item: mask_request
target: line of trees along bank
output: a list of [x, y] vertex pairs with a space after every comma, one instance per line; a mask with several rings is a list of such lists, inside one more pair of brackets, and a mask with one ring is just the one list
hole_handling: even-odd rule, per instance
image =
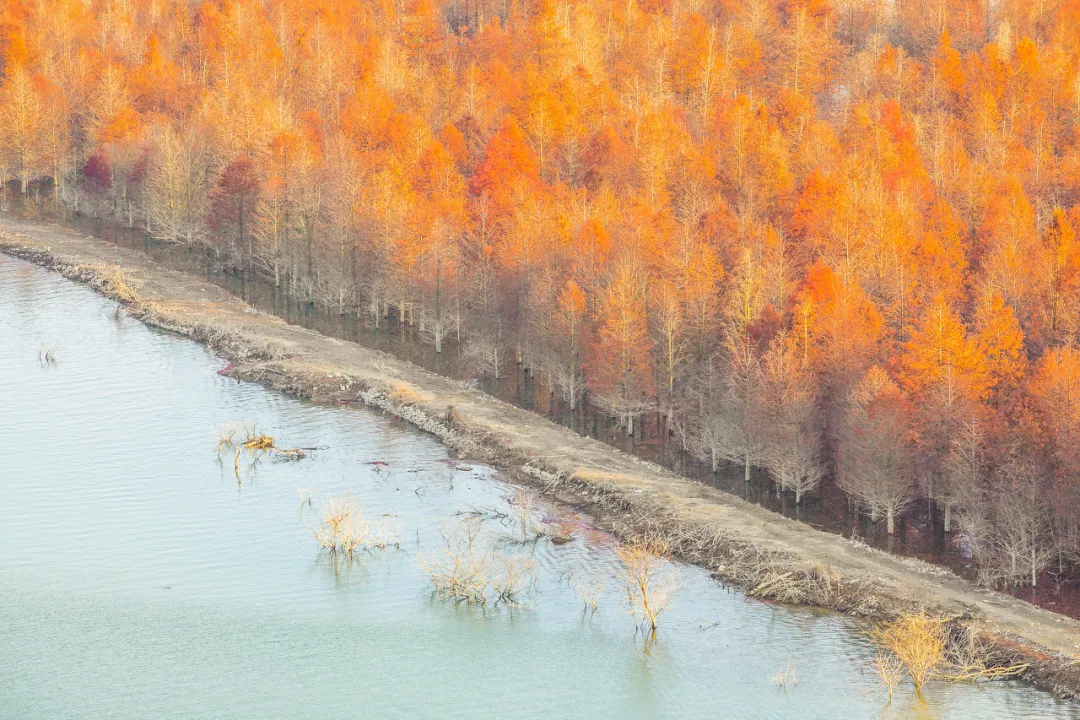
[[1080, 562], [1080, 252], [1075, 229], [1080, 220], [1080, 2], [917, 0], [900, 4], [822, 0], [549, 0], [345, 1], [10, 0], [0, 15], [0, 178], [27, 193], [48, 178], [56, 198], [81, 213], [143, 228], [161, 240], [208, 249], [300, 298], [361, 315], [377, 328], [392, 314], [415, 326], [438, 353], [447, 337], [459, 340], [478, 371], [496, 379], [516, 362], [527, 366], [573, 408], [586, 393], [631, 432], [644, 413], [658, 412], [671, 441], [707, 460], [765, 469], [798, 503], [831, 474], [863, 512], [892, 528], [919, 492], [934, 499], [946, 530], [966, 536], [986, 582], [1035, 583], [1042, 570]]

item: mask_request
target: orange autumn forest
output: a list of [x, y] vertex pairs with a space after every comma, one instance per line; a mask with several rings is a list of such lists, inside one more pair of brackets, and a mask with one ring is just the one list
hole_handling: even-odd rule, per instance
[[0, 22], [0, 176], [16, 196], [127, 226], [222, 260], [300, 300], [375, 328], [406, 321], [436, 353], [452, 344], [478, 376], [496, 379], [520, 365], [573, 414], [587, 403], [612, 418], [624, 437], [654, 425], [669, 443], [711, 465], [734, 464], [740, 474], [763, 473], [796, 505], [834, 485], [858, 512], [891, 534], [917, 501], [927, 504], [939, 529], [965, 543], [984, 583], [1015, 587], [1080, 563], [1080, 0], [1040, 2], [753, 0], [446, 0], [237, 0], [8, 0]]

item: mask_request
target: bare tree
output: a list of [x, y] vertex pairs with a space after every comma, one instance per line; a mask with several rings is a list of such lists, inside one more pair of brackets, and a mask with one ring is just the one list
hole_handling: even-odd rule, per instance
[[470, 318], [469, 329], [464, 350], [466, 355], [484, 375], [493, 379], [497, 388], [506, 360], [506, 352], [503, 322], [503, 314], [499, 305], [498, 282], [493, 268], [486, 263], [475, 268], [468, 290], [469, 294]]
[[25, 196], [30, 181], [43, 167], [46, 159], [44, 150], [45, 108], [28, 71], [21, 63], [12, 63], [6, 70], [6, 79], [0, 86], [0, 152], [9, 153], [13, 160], [12, 165], [20, 182], [20, 190]]
[[763, 434], [764, 409], [762, 403], [762, 365], [753, 341], [745, 331], [736, 331], [728, 334], [725, 355], [722, 360], [719, 397], [706, 409], [699, 432], [699, 446], [708, 454], [715, 472], [720, 458], [743, 465], [745, 482], [749, 482], [751, 467], [764, 459], [766, 450]]
[[883, 370], [873, 366], [864, 375], [850, 396], [841, 434], [838, 462], [838, 483], [875, 521], [882, 517], [886, 518], [888, 534], [894, 534], [896, 518], [914, 498], [913, 475], [909, 444], [906, 435], [907, 425], [903, 398], [899, 389]]
[[654, 349], [658, 410], [664, 415], [668, 428], [677, 411], [683, 406], [678, 389], [685, 374], [684, 368], [690, 356], [685, 325], [685, 309], [679, 286], [670, 280], [662, 279], [649, 284], [649, 332], [652, 337]]
[[583, 365], [586, 302], [584, 294], [575, 281], [571, 280], [556, 294], [551, 283], [534, 282], [533, 289], [534, 294], [544, 293], [544, 298], [533, 300], [534, 307], [550, 308], [550, 312], [540, 312], [536, 324], [538, 338], [538, 364], [542, 372], [546, 373], [552, 392], [558, 391], [560, 398], [569, 405], [572, 419], [585, 387]]
[[646, 269], [634, 257], [626, 256], [613, 268], [609, 281], [599, 301], [597, 340], [594, 346], [593, 361], [590, 370], [590, 385], [596, 405], [606, 410], [618, 420], [618, 426], [625, 428], [628, 437], [634, 437], [635, 418], [656, 407], [650, 358], [653, 343], [648, 336], [646, 303], [648, 280]]
[[316, 263], [319, 268], [317, 291], [318, 299], [327, 307], [343, 314], [356, 308], [359, 296], [357, 279], [358, 269], [357, 249], [360, 233], [360, 219], [358, 209], [361, 199], [361, 184], [356, 159], [342, 137], [337, 135], [330, 144], [330, 170], [327, 174], [325, 197], [325, 219], [327, 225], [324, 242], [320, 242], [316, 250]]
[[944, 506], [944, 532], [952, 532], [952, 513], [954, 506], [978, 503], [978, 494], [986, 472], [985, 447], [985, 434], [978, 419], [973, 418], [963, 422], [958, 434], [953, 440], [951, 449], [944, 462], [941, 480], [936, 486], [934, 496], [937, 502]]
[[272, 178], [267, 184], [266, 191], [261, 195], [255, 211], [255, 224], [253, 235], [255, 242], [255, 259], [272, 278], [276, 289], [281, 286], [287, 269], [285, 251], [289, 244], [290, 232], [287, 207], [284, 191], [284, 182], [279, 178]]
[[468, 325], [464, 345], [464, 352], [483, 374], [493, 379], [497, 387], [506, 359], [506, 341], [504, 336], [502, 298], [495, 266], [490, 253], [494, 230], [490, 202], [486, 195], [480, 197], [472, 208], [472, 222], [470, 230], [462, 239], [463, 260], [468, 272], [465, 282], [465, 294], [464, 303], [467, 308]]
[[420, 279], [419, 288], [421, 299], [421, 338], [434, 345], [436, 353], [442, 353], [443, 341], [455, 332], [456, 318], [453, 311], [457, 306], [456, 296], [457, 290], [458, 244], [444, 223], [436, 222], [421, 254], [419, 274]]
[[782, 332], [772, 342], [766, 356], [763, 389], [766, 414], [763, 431], [767, 441], [764, 457], [765, 465], [781, 489], [795, 492], [796, 504], [801, 504], [803, 495], [816, 489], [825, 472], [821, 459], [820, 436], [813, 424], [814, 398], [812, 380], [809, 374], [797, 359], [794, 346]]
[[148, 179], [151, 231], [156, 239], [171, 242], [185, 242], [189, 249], [208, 238], [205, 216], [212, 179], [208, 158], [192, 130], [182, 136], [168, 126], [156, 132], [154, 161]]
[[993, 487], [976, 502], [969, 503], [959, 518], [961, 531], [970, 544], [978, 567], [980, 581], [990, 585], [1001, 583], [1012, 585], [1030, 583], [1034, 588], [1038, 576], [1055, 558], [1055, 546], [1051, 531], [1050, 514], [1041, 480], [1043, 473], [1031, 460], [1013, 455], [995, 473]]

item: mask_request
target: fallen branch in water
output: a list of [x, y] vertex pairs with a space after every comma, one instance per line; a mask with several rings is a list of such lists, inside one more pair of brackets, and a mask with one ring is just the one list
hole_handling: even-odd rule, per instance
[[244, 438], [238, 441], [236, 437], [237, 432], [234, 427], [224, 424], [218, 434], [217, 451], [220, 456], [222, 450], [236, 448], [234, 459], [234, 472], [239, 480], [239, 462], [242, 455], [246, 453], [250, 455], [254, 461], [258, 461], [261, 454], [273, 452], [278, 458], [297, 460], [306, 457], [306, 451], [318, 449], [313, 447], [301, 448], [281, 448], [275, 444], [274, 438], [264, 433], [259, 433], [254, 426], [250, 428], [244, 426]]
[[996, 680], [1016, 677], [1031, 667], [1029, 662], [1002, 667], [994, 667], [976, 666], [962, 669], [957, 673], [946, 672], [940, 673], [941, 678], [949, 681], [958, 682], [985, 680]]

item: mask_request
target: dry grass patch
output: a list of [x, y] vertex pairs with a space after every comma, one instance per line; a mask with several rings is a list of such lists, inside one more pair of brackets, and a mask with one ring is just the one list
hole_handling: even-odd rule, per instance
[[604, 471], [579, 468], [570, 475], [570, 480], [575, 480], [592, 484], [607, 482], [619, 484], [635, 484], [635, 479], [629, 476], [622, 474]]
[[1014, 677], [1022, 673], [1030, 667], [1030, 663], [1014, 663], [1014, 657], [994, 649], [981, 633], [978, 622], [970, 620], [966, 622], [946, 622], [944, 628], [947, 635], [945, 664], [939, 673], [943, 680], [955, 681], [992, 680]]
[[127, 304], [134, 303], [138, 300], [137, 288], [128, 274], [120, 267], [101, 264], [80, 265], [77, 270], [94, 285], [110, 295]]
[[400, 382], [396, 382], [391, 385], [391, 389], [389, 395], [389, 400], [396, 406], [414, 405], [429, 402], [431, 398], [418, 391], [408, 384]]
[[826, 607], [833, 607], [850, 596], [858, 596], [863, 594], [857, 584], [851, 582], [843, 583], [834, 570], [819, 562], [808, 562], [796, 559], [785, 553], [773, 552], [750, 546], [730, 552], [714, 570], [718, 577], [747, 589], [747, 596], [791, 604], [811, 604]]
[[138, 299], [137, 292], [128, 275], [120, 267], [115, 267], [102, 274], [110, 292], [117, 298], [126, 303], [135, 303]]

